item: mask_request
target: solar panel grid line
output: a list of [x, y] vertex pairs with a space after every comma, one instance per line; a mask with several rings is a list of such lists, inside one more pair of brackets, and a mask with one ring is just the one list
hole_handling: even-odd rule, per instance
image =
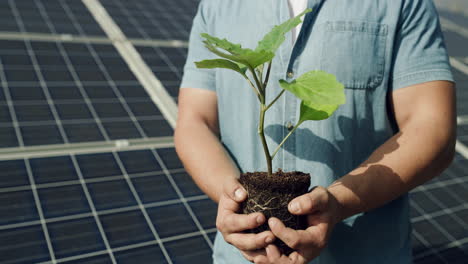
[[213, 244], [209, 237], [200, 223], [200, 222], [194, 213], [180, 189], [170, 173], [169, 172], [166, 166], [161, 158], [157, 152], [153, 149], [150, 150], [160, 165], [166, 176], [169, 181], [176, 192], [178, 196], [181, 201], [199, 230], [202, 233], [205, 240], [211, 249], [212, 247], [213, 249]]
[[457, 124], [460, 125], [467, 125], [468, 123], [468, 115], [463, 115], [465, 116], [458, 116], [457, 119]]
[[[172, 7], [180, 12], [177, 13], [182, 17], [184, 17], [191, 25], [193, 18], [193, 16], [189, 16], [185, 11], [183, 8], [176, 4], [176, 2], [172, 1], [168, 1], [170, 6], [174, 6]], [[179, 1], [178, 3], [184, 4], [186, 8], [190, 9], [192, 7], [187, 6], [187, 2], [185, 1]], [[190, 28], [185, 29], [185, 27], [183, 31], [189, 36], [190, 32]], [[173, 19], [175, 23], [182, 27], [182, 26], [177, 19]], [[168, 19], [170, 18], [169, 16]]]
[[[131, 119], [141, 135], [145, 138], [147, 138], [147, 136], [145, 132], [136, 118], [133, 112], [130, 108], [120, 92], [117, 88], [115, 82], [110, 77], [108, 72], [101, 60], [92, 46], [87, 43], [86, 44], [91, 52], [92, 55], [98, 64], [98, 65], [103, 72], [107, 79], [112, 89], [117, 96], [120, 102], [129, 115], [130, 119]], [[80, 24], [76, 22], [76, 20], [74, 14], [69, 10], [68, 6], [64, 5], [64, 9], [69, 15], [72, 19], [73, 23], [75, 24], [79, 31], [81, 31], [82, 30]], [[63, 4], [65, 3], [61, 1], [59, 1]]]
[[433, 219], [434, 218], [445, 215], [451, 214], [455, 214], [458, 212], [468, 209], [468, 203], [462, 203], [462, 204], [449, 208], [445, 208], [442, 210], [437, 211], [426, 214], [411, 218], [411, 222], [414, 224], [425, 220], [429, 218]]
[[418, 254], [414, 256], [413, 257], [413, 261], [416, 261], [430, 255], [432, 255], [438, 258], [441, 262], [445, 264], [449, 264], [445, 258], [441, 255], [439, 250], [434, 249], [428, 241], [418, 232], [414, 230], [412, 235], [422, 243], [425, 247], [429, 249], [429, 250], [422, 253], [423, 254]]
[[[199, 231], [195, 231], [195, 232], [186, 233], [178, 235], [173, 236], [171, 237], [167, 237], [160, 240], [165, 243], [179, 240], [191, 237], [203, 235], [203, 233]], [[217, 229], [215, 228], [212, 228], [204, 230], [204, 232], [208, 234], [217, 232]]]
[[[13, 229], [23, 227], [32, 226], [43, 223], [48, 224], [66, 221], [70, 220], [74, 220], [83, 219], [89, 217], [94, 217], [93, 211], [88, 213], [80, 213], [62, 216], [53, 217], [47, 218], [44, 217], [43, 221], [39, 220], [26, 221], [18, 223], [10, 224], [0, 225], [0, 231], [3, 230]], [[140, 209], [139, 205], [134, 205], [132, 206], [127, 206], [109, 209], [96, 210], [97, 216], [103, 216], [111, 214], [119, 213], [128, 212]], [[142, 206], [147, 209], [161, 207], [171, 205], [180, 204], [183, 202], [179, 199], [172, 199], [170, 200], [162, 201], [158, 202], [146, 203]], [[201, 195], [199, 196], [194, 196], [187, 199], [188, 202], [204, 200], [209, 198], [205, 195]], [[166, 237], [163, 239], [168, 239], [171, 241], [175, 240], [180, 235]], [[203, 233], [200, 231], [196, 231], [198, 232]]]
[[[425, 192], [429, 199], [439, 206], [444, 209], [443, 211], [458, 223], [462, 226], [468, 226], [468, 222], [467, 221], [462, 219], [456, 214], [454, 214], [454, 211], [449, 208], [446, 208], [446, 206], [430, 192]], [[459, 197], [456, 193], [452, 192], [447, 192], [448, 194], [454, 198], [460, 203], [465, 204], [462, 198]], [[424, 186], [421, 187], [424, 188]]]
[[30, 165], [28, 160], [25, 160], [26, 169], [31, 187], [32, 192], [39, 217], [39, 221], [41, 225], [44, 235], [48, 249], [52, 264], [56, 263], [55, 253], [53, 249], [50, 236], [47, 225], [45, 219], [41, 203], [36, 187], [35, 182]]
[[61, 144], [52, 145], [30, 146], [19, 148], [16, 147], [12, 148], [4, 148], [0, 149], [0, 161], [6, 161], [27, 158], [41, 158], [62, 156], [66, 156], [72, 154], [76, 155], [104, 153], [114, 151], [121, 151], [140, 150], [152, 148], [158, 149], [163, 148], [170, 148], [174, 147], [173, 137], [154, 137], [156, 138], [138, 139], [124, 139], [109, 141], [95, 141], [89, 142], [73, 143], [66, 145]]
[[[45, 97], [53, 116], [60, 134], [65, 144], [69, 142], [68, 138], [62, 125], [56, 109], [52, 99], [50, 93], [47, 88], [44, 78], [40, 70], [36, 56], [33, 50], [29, 41], [25, 41], [25, 45], [33, 67], [39, 81], [40, 87], [41, 87]], [[23, 22], [19, 14], [14, 1], [13, 0], [9, 0], [13, 13], [18, 24], [21, 32], [26, 32], [24, 27]]]
[[[56, 187], [61, 187], [65, 186], [81, 184], [81, 180], [70, 180], [55, 182], [36, 184], [36, 189], [44, 189]], [[124, 179], [124, 175], [116, 175], [114, 176], [108, 176], [85, 179], [85, 183], [95, 183], [111, 181], [115, 180]], [[0, 193], [10, 192], [24, 190], [29, 190], [31, 185], [23, 185], [25, 186], [5, 187], [0, 188]], [[164, 175], [164, 172], [145, 172], [141, 173], [129, 174], [130, 178], [138, 178], [154, 176], [160, 175]], [[182, 170], [171, 170], [176, 173]]]
[[[83, 258], [98, 256], [107, 254], [109, 253], [105, 250], [101, 250], [99, 251], [95, 251], [90, 253], [86, 253], [69, 257], [68, 257], [57, 259], [57, 263], [63, 263], [76, 260], [85, 259]], [[46, 262], [41, 262], [35, 264], [52, 264], [52, 262], [48, 261], [44, 261]]]
[[7, 83], [6, 78], [3, 67], [3, 63], [0, 59], [0, 78], [3, 89], [3, 91], [10, 114], [10, 115], [12, 122], [13, 128], [14, 128], [19, 147], [23, 147], [24, 145], [23, 139], [20, 130], [19, 124], [14, 107], [12, 101], [11, 95], [10, 94], [8, 82]]
[[[449, 243], [438, 247], [435, 247], [431, 246], [428, 242], [428, 246], [429, 250], [415, 255], [414, 260], [422, 259], [423, 258], [428, 256], [435, 255], [445, 263], [451, 264], [453, 264], [449, 262], [440, 254], [445, 250], [455, 248], [459, 248], [461, 244], [462, 245], [468, 244], [468, 237], [458, 241]], [[422, 236], [419, 233], [417, 237], [418, 239]]]
[[450, 57], [450, 63], [452, 67], [465, 74], [466, 75], [468, 75], [468, 65], [462, 62], [458, 59], [454, 57]]
[[[179, 32], [183, 32], [188, 35], [189, 33], [186, 29], [179, 24], [177, 19], [174, 19], [176, 18], [167, 14], [169, 13], [165, 12], [161, 12], [159, 13], [163, 16], [175, 26], [175, 28], [177, 28]], [[148, 13], [147, 9], [144, 6], [143, 7], [139, 1], [135, 1], [136, 6], [149, 18], [152, 22], [153, 20], [153, 19]], [[169, 5], [174, 7], [174, 1], [168, 1]], [[159, 23], [155, 23], [157, 24], [159, 29], [164, 28]], [[183, 13], [185, 12], [180, 12]]]
[[[174, 72], [180, 80], [182, 78], [182, 74], [178, 69], [173, 63], [169, 57], [165, 54], [159, 48], [155, 47], [153, 49], [158, 53], [167, 65], [168, 65], [172, 72]], [[179, 51], [179, 49], [176, 50]]]
[[[465, 203], [465, 200], [461, 197], [455, 192], [448, 192], [447, 190], [448, 195], [452, 197], [456, 200], [461, 204]], [[427, 192], [431, 199], [434, 199], [434, 203], [435, 202], [443, 207], [444, 206], [442, 202], [438, 199], [430, 192], [427, 191]], [[457, 177], [457, 181], [460, 185], [458, 186], [461, 186], [463, 188], [468, 192], [468, 188], [466, 188], [466, 185], [459, 183], [463, 183], [463, 180]], [[435, 181], [434, 184], [440, 188], [442, 188], [447, 187], [439, 181]], [[421, 186], [423, 190], [426, 190], [426, 187], [423, 185]], [[467, 227], [468, 226], [468, 222], [464, 221], [464, 223]]]
[[[129, 121], [124, 117], [105, 117], [107, 118], [91, 119], [78, 119], [62, 120], [61, 123], [65, 125], [68, 124], [92, 124], [99, 121], [99, 123], [106, 122], [124, 122]], [[49, 120], [43, 120], [39, 121], [22, 121], [20, 126], [32, 126], [51, 125], [55, 124], [55, 121]], [[164, 117], [156, 116], [150, 116], [135, 118], [135, 122], [140, 121], [144, 121], [165, 120]], [[11, 126], [7, 123], [0, 123], [0, 127], [8, 127]], [[111, 141], [111, 138], [106, 138], [105, 137], [106, 141]], [[145, 133], [145, 137], [143, 138], [148, 138]], [[30, 105], [32, 104], [27, 104]]]
[[[86, 92], [83, 87], [83, 85], [80, 80], [76, 72], [75, 68], [71, 62], [63, 47], [63, 46], [60, 42], [56, 42], [60, 53], [66, 64], [69, 71], [72, 76], [75, 83], [84, 99], [85, 102], [88, 107], [88, 109], [91, 113], [102, 135], [107, 141], [110, 140], [108, 135], [101, 122]], [[47, 24], [52, 32], [56, 33], [55, 28], [48, 18], [47, 13], [44, 12], [44, 8], [42, 4], [38, 4], [38, 9], [39, 9]]]
[[456, 140], [456, 151], [460, 154], [465, 158], [468, 159], [468, 147], [461, 142], [462, 141]]
[[[88, 42], [98, 44], [112, 44], [112, 40], [105, 37], [91, 36], [93, 37], [87, 36], [82, 36], [66, 34], [39, 33], [35, 33], [27, 32], [29, 33], [7, 32], [0, 32], [0, 40], [14, 40], [23, 41], [27, 40], [34, 41], [50, 41], [48, 42], [60, 41], [66, 43], [77, 43]], [[150, 43], [152, 42], [145, 40], [145, 43], [149, 43], [153, 45], [158, 45], [159, 42]], [[143, 39], [131, 39], [137, 42], [143, 41]]]
[[456, 178], [446, 180], [432, 181], [428, 183], [424, 184], [424, 188], [417, 187], [417, 188], [412, 191], [412, 193], [422, 192], [424, 191], [428, 191], [442, 187], [449, 187], [453, 185], [459, 184], [463, 184], [468, 182], [468, 176], [459, 176]]
[[461, 245], [456, 242], [458, 240], [454, 237], [443, 227], [436, 221], [428, 216], [428, 215], [424, 210], [417, 202], [413, 201], [413, 205], [412, 203], [413, 208], [417, 210], [421, 215], [426, 216], [425, 219], [433, 225], [440, 233], [444, 235], [445, 238], [449, 241], [451, 241], [457, 244], [457, 246], [459, 246]]
[[[132, 244], [119, 247], [113, 248], [113, 252], [115, 253], [128, 250], [134, 249], [141, 248], [152, 245], [161, 245], [157, 240], [151, 240], [153, 241], [148, 241], [137, 243]], [[83, 259], [89, 257], [102, 255], [107, 253], [105, 250], [98, 251], [77, 255], [60, 259], [57, 259], [57, 263], [61, 263], [70, 261]], [[175, 241], [186, 238], [199, 236], [202, 234], [198, 231], [195, 232], [187, 233], [186, 234], [178, 235], [171, 237], [167, 237], [160, 240], [164, 243]], [[213, 229], [206, 230], [207, 233], [214, 233], [217, 231], [214, 227]], [[52, 264], [48, 261], [46, 262], [41, 262], [37, 264]]]
[[129, 176], [128, 175], [127, 171], [122, 162], [119, 156], [114, 152], [112, 152], [113, 155], [117, 163], [125, 178], [126, 182], [132, 193], [134, 197], [137, 202], [139, 208], [143, 214], [146, 221], [153, 235], [158, 242], [160, 246], [160, 248], [166, 260], [169, 264], [172, 264], [172, 260], [169, 255], [164, 245], [161, 241], [161, 239], [153, 223], [150, 218], [148, 213], [142, 202], [142, 201], [131, 180]]
[[81, 186], [91, 210], [94, 220], [98, 228], [101, 238], [102, 238], [106, 248], [106, 250], [110, 257], [113, 264], [117, 263], [114, 255], [110, 246], [109, 241], [106, 234], [103, 229], [102, 222], [97, 212], [96, 207], [91, 196], [83, 175], [75, 156], [74, 155], [70, 155], [72, 161], [80, 181]]
[[125, 14], [128, 19], [128, 20], [142, 36], [146, 39], [146, 38], [150, 38], [144, 30], [142, 30], [142, 27], [140, 27], [138, 22], [131, 16], [126, 8], [124, 8], [120, 0], [115, 0], [114, 2], [118, 5], [121, 11]]
[[440, 16], [440, 21], [443, 28], [447, 30], [451, 31], [460, 35], [468, 39], [468, 29], [448, 19], [441, 17]]

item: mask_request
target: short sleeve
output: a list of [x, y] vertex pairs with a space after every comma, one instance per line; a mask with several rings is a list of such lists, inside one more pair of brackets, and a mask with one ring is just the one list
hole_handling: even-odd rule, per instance
[[215, 91], [215, 69], [200, 69], [195, 66], [194, 62], [209, 59], [213, 59], [215, 56], [204, 46], [202, 37], [199, 35], [202, 33], [210, 33], [208, 26], [213, 23], [211, 17], [214, 17], [210, 14], [214, 9], [210, 6], [215, 1], [210, 1], [202, 0], [199, 5], [197, 13], [193, 21], [192, 27], [189, 40], [188, 55], [184, 68], [184, 72], [181, 84], [181, 88], [197, 88]]
[[442, 80], [453, 81], [453, 77], [451, 71], [448, 57], [439, 21], [438, 15], [432, 0], [406, 0], [402, 9], [399, 23], [396, 31], [391, 78], [392, 88], [393, 90], [429, 81]]

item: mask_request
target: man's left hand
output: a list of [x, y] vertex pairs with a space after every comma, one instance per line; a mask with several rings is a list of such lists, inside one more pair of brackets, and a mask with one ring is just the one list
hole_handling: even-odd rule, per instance
[[288, 256], [281, 255], [277, 247], [272, 244], [266, 247], [267, 257], [257, 258], [256, 263], [274, 263], [281, 264], [285, 263], [304, 264], [317, 257], [326, 246], [332, 230], [336, 223], [342, 220], [341, 215], [340, 205], [333, 195], [325, 188], [321, 187], [316, 187], [311, 192], [293, 199], [289, 204], [288, 209], [292, 214], [299, 215], [307, 215], [307, 218], [309, 227], [305, 230], [296, 230], [286, 227], [278, 218], [270, 218], [268, 222], [271, 230], [275, 236], [281, 240], [295, 251]]

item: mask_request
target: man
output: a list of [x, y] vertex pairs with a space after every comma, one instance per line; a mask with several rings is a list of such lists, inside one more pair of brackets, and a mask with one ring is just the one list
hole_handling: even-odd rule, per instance
[[[344, 84], [347, 101], [331, 118], [317, 122], [305, 122], [288, 140], [272, 165], [287, 171], [298, 170], [312, 174], [312, 186], [320, 186], [293, 200], [288, 208], [291, 213], [308, 216], [309, 228], [299, 231], [288, 229], [276, 218], [267, 219], [260, 213], [248, 215], [239, 214], [239, 204], [247, 195], [237, 180], [241, 171], [265, 171], [264, 158], [257, 132], [258, 105], [255, 96], [242, 78], [231, 71], [197, 69], [192, 62], [215, 57], [203, 47], [200, 33], [204, 32], [252, 48], [270, 28], [290, 18], [290, 11], [296, 14], [294, 0], [272, 0], [242, 0], [234, 1], [202, 0], [193, 24], [188, 57], [179, 98], [179, 115], [175, 135], [176, 149], [187, 170], [194, 180], [218, 205], [217, 226], [219, 230], [215, 241], [213, 257], [216, 264], [235, 263], [377, 263], [382, 264], [411, 263], [411, 229], [409, 219], [408, 191], [436, 176], [448, 166], [454, 156], [455, 134], [455, 91], [436, 11], [431, 0], [309, 0], [307, 6], [314, 10], [306, 16], [294, 45], [294, 34], [288, 34], [289, 41], [283, 43], [273, 61], [270, 81], [267, 91], [267, 103], [281, 91], [276, 79], [291, 80], [307, 71], [318, 69], [333, 73]], [[287, 92], [267, 113], [265, 124], [268, 143], [274, 149], [298, 118], [299, 100]], [[296, 251], [283, 257], [272, 243], [273, 239], [280, 239]], [[257, 234], [242, 233], [267, 221], [272, 230]]]

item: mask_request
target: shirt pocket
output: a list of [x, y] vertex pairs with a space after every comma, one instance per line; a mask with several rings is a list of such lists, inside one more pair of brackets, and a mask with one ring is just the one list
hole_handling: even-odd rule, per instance
[[374, 89], [380, 85], [384, 77], [386, 40], [388, 32], [387, 25], [373, 22], [353, 21], [329, 21], [321, 25], [324, 26], [320, 62], [320, 69], [336, 75], [338, 80], [343, 83], [346, 88], [351, 89]]

